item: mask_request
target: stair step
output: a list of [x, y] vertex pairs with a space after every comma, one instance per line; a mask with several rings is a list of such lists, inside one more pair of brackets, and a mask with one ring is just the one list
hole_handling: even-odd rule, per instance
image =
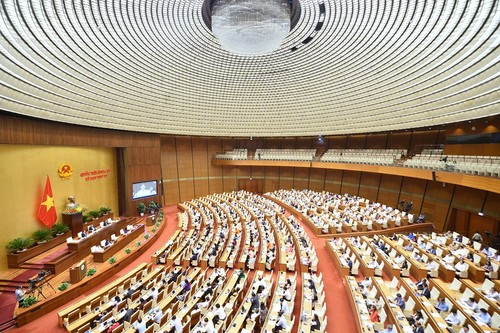
[[13, 319], [6, 322], [0, 324], [0, 332], [3, 332], [9, 329], [17, 327], [16, 326], [16, 324], [14, 320]]

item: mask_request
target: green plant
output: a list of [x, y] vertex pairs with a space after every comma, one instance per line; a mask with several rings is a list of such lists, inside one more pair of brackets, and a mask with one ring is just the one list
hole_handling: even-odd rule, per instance
[[21, 307], [25, 308], [29, 307], [34, 304], [38, 302], [38, 301], [35, 297], [31, 296], [25, 297], [21, 304]]
[[17, 238], [12, 241], [8, 243], [7, 248], [8, 252], [12, 253], [16, 252], [21, 251], [30, 247], [35, 243], [34, 239], [30, 238]]
[[93, 220], [93, 217], [89, 215], [85, 215], [83, 216], [83, 220], [86, 224], [86, 222], [89, 222]]
[[137, 242], [136, 243], [137, 248], [138, 247], [141, 246], [141, 242], [139, 241]]
[[154, 228], [150, 231], [153, 233], [155, 233], [157, 230], [157, 228]]
[[155, 225], [156, 227], [160, 227], [161, 223], [159, 220]]
[[52, 228], [52, 230], [53, 234], [57, 235], [66, 233], [67, 232], [70, 230], [68, 226], [62, 223], [56, 223]]
[[158, 211], [158, 207], [157, 203], [153, 201], [149, 201], [148, 206], [148, 210], [152, 213], [154, 213]]
[[63, 291], [67, 289], [69, 287], [69, 283], [65, 282], [61, 283], [58, 287], [58, 290]]
[[139, 202], [137, 208], [138, 213], [140, 214], [144, 214], [146, 210], [146, 206], [143, 202]]
[[117, 259], [114, 257], [112, 257], [108, 259], [108, 263], [111, 264], [112, 264], [116, 263]]
[[43, 228], [44, 229], [35, 230], [37, 231], [33, 232], [32, 236], [36, 242], [41, 243], [41, 242], [45, 242], [53, 238], [52, 231], [51, 229]]
[[104, 207], [100, 207], [99, 210], [101, 213], [101, 215], [106, 215], [110, 213], [112, 211], [110, 207], [108, 207], [102, 206]]
[[124, 250], [126, 254], [129, 254], [131, 251], [131, 249], [127, 248]]
[[93, 217], [91, 218], [96, 219], [100, 217], [101, 217], [101, 212], [98, 210], [92, 210], [87, 212], [87, 215]]
[[144, 237], [144, 239], [147, 239], [145, 240], [149, 239], [150, 235], [149, 234], [145, 234]]
[[87, 276], [91, 276], [95, 274], [96, 273], [96, 269], [95, 268], [91, 268], [89, 269], [88, 269], [86, 274]]

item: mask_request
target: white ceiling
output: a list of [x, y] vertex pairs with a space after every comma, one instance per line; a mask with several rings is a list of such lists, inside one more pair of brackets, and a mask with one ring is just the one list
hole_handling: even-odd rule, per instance
[[[500, 101], [499, 0], [421, 1], [301, 0], [301, 19], [277, 52], [263, 56], [234, 56], [222, 49], [203, 21], [201, 15], [202, 0], [2, 0], [0, 10], [0, 110], [57, 121], [98, 127], [169, 134], [224, 136], [291, 136], [375, 132], [444, 124], [498, 114]], [[326, 15], [320, 15], [320, 2], [325, 4]], [[322, 29], [315, 31], [318, 21], [324, 21]], [[310, 42], [302, 43], [312, 35]]]

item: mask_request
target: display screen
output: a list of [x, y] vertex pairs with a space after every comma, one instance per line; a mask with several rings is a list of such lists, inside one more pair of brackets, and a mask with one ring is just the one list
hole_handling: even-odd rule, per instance
[[132, 185], [132, 195], [133, 199], [138, 199], [151, 196], [155, 196], [157, 193], [157, 183], [156, 179], [151, 181], [140, 182], [134, 183]]

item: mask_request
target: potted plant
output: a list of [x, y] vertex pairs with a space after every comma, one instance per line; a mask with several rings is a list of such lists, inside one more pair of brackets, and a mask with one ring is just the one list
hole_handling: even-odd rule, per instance
[[37, 230], [34, 232], [33, 232], [32, 236], [37, 243], [44, 243], [53, 238], [51, 229], [43, 228], [44, 229]]
[[63, 291], [67, 289], [69, 285], [67, 282], [63, 282], [58, 286], [58, 290]]
[[144, 216], [144, 214], [146, 210], [146, 206], [143, 202], [139, 202], [137, 208], [137, 210], [140, 216]]
[[113, 264], [116, 263], [117, 259], [114, 257], [112, 257], [108, 259], [109, 264]]
[[83, 217], [83, 221], [86, 223], [89, 222], [93, 220], [93, 217], [87, 214], [88, 215], [84, 215]]
[[100, 217], [101, 217], [101, 213], [100, 210], [90, 210], [92, 211], [88, 211], [87, 215], [93, 217], [91, 218], [96, 219]]
[[61, 235], [69, 231], [70, 230], [68, 226], [65, 224], [61, 223], [57, 223], [52, 227], [52, 231], [54, 235]]
[[149, 201], [148, 205], [148, 209], [150, 213], [150, 214], [154, 214], [158, 211], [158, 207], [157, 203], [153, 201]]
[[127, 248], [124, 250], [126, 254], [130, 254], [131, 250], [130, 248]]
[[104, 207], [100, 207], [99, 210], [101, 212], [101, 216], [107, 215], [108, 214], [112, 211], [110, 207], [108, 207], [102, 206]]
[[21, 304], [21, 307], [25, 308], [29, 307], [34, 304], [37, 303], [38, 300], [33, 296], [27, 296], [29, 297], [25, 297]]
[[89, 269], [88, 269], [86, 274], [87, 276], [91, 276], [95, 274], [96, 273], [96, 269], [95, 268], [91, 268]]
[[21, 252], [32, 246], [35, 242], [32, 238], [17, 238], [12, 241], [8, 243], [7, 248], [8, 252], [13, 253], [17, 252]]

